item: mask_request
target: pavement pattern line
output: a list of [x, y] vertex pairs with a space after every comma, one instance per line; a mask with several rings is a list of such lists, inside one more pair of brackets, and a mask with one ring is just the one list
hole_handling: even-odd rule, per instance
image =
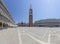
[[48, 40], [48, 44], [50, 44], [50, 42], [51, 34], [49, 32]]
[[60, 35], [55, 32], [57, 31], [53, 31], [55, 34], [56, 35], [60, 38]]
[[19, 30], [18, 28], [18, 32], [19, 44], [23, 44], [22, 43], [21, 35]]
[[[35, 36], [39, 38], [41, 38], [40, 36], [30, 32], [27, 33], [32, 34]], [[46, 32], [43, 36], [42, 38], [45, 38], [45, 37], [48, 32]], [[26, 32], [26, 31], [25, 30], [25, 32]], [[49, 36], [48, 35], [48, 37], [49, 37]]]
[[[57, 31], [51, 31], [53, 30], [49, 31], [48, 38], [48, 42], [45, 42], [41, 40], [36, 38], [35, 36], [31, 35], [31, 33], [24, 30], [23, 32], [26, 33], [27, 37], [28, 36], [35, 41], [41, 44], [52, 44], [50, 43], [51, 41], [51, 37], [53, 32], [53, 35], [57, 35], [60, 39], [60, 35], [55, 32]], [[19, 35], [20, 37], [21, 35], [21, 34], [19, 30], [18, 29]], [[19, 37], [20, 39], [21, 42], [23, 40]], [[48, 33], [47, 31], [46, 34], [44, 34], [45, 37], [47, 33]], [[20, 44], [22, 43], [20, 42]], [[34, 33], [34, 35], [35, 35], [35, 34]], [[44, 37], [43, 36], [43, 38], [44, 38]]]
[[27, 33], [28, 36], [34, 40], [41, 44], [49, 44], [38, 39]]

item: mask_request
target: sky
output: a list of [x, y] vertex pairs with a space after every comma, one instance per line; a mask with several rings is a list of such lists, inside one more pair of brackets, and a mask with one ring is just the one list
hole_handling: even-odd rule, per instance
[[60, 0], [3, 0], [4, 3], [6, 7], [12, 16], [15, 22], [17, 23], [22, 22], [27, 22], [25, 23], [29, 22], [29, 13], [30, 5], [32, 5], [33, 13], [33, 22], [38, 21], [36, 20], [49, 19], [59, 19], [60, 17]]

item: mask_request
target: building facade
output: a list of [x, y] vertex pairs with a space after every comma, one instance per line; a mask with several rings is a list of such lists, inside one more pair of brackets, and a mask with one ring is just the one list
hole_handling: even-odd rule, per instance
[[33, 25], [33, 13], [32, 6], [30, 4], [29, 15], [29, 27], [32, 27]]
[[3, 0], [0, 0], [0, 27], [10, 26], [14, 25], [15, 22], [14, 21], [12, 17], [6, 7], [2, 1]]
[[39, 20], [34, 23], [34, 26], [37, 27], [60, 27], [60, 19], [45, 19], [43, 20]]

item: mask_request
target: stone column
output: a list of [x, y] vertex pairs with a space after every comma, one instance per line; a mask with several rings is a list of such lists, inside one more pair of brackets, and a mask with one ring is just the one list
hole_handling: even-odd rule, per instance
[[2, 23], [2, 29], [3, 27], [3, 21]]

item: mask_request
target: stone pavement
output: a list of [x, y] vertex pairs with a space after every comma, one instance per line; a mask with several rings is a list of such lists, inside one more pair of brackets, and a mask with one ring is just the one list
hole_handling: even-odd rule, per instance
[[0, 44], [60, 44], [60, 28], [55, 28], [57, 27], [53, 28], [43, 27], [38, 28], [40, 27], [19, 27], [15, 28], [11, 28], [0, 30]]

